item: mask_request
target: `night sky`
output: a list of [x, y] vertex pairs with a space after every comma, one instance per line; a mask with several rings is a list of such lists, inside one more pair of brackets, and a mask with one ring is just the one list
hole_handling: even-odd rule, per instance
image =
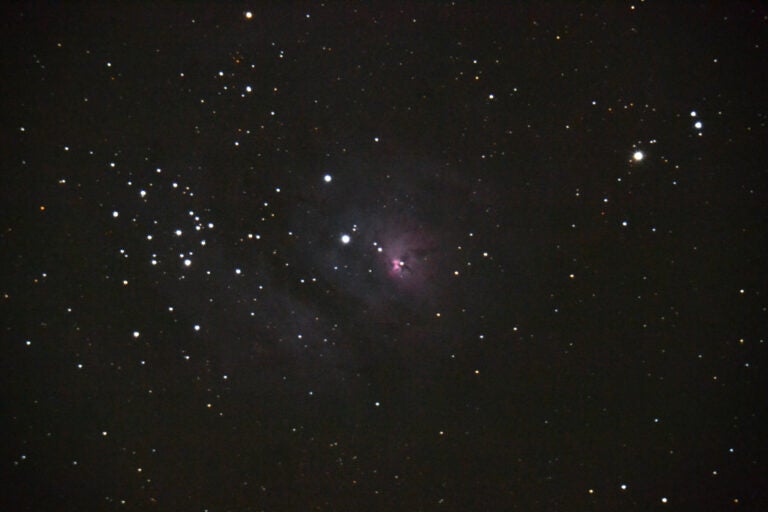
[[768, 10], [757, 3], [638, 3], [479, 4], [475, 3], [149, 3], [18, 3], [2, 8], [0, 228], [2, 349], [2, 510], [402, 511], [767, 510], [768, 504], [766, 333], [767, 320]]

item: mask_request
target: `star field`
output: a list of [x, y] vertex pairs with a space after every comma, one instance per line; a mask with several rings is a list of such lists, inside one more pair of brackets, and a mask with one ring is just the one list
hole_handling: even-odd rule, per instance
[[0, 283], [2, 334], [2, 510], [197, 510], [201, 511], [372, 510], [763, 510], [768, 507], [765, 424], [766, 226], [766, 58], [768, 10], [751, 3], [677, 5], [642, 1], [636, 3], [520, 5], [462, 3], [274, 4], [87, 3], [57, 6], [31, 2], [3, 7], [2, 279]]

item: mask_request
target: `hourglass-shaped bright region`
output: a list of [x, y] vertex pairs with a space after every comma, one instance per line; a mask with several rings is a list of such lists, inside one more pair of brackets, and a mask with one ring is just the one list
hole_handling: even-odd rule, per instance
[[406, 261], [400, 258], [395, 258], [391, 260], [390, 274], [402, 277], [408, 273], [413, 272], [406, 262]]
[[[433, 238], [426, 234], [424, 230], [418, 228], [404, 229], [400, 231], [388, 231], [380, 242], [381, 252], [387, 275], [397, 286], [416, 291], [423, 289], [432, 276], [433, 272], [435, 252], [435, 246]], [[399, 227], [406, 228], [405, 224]]]

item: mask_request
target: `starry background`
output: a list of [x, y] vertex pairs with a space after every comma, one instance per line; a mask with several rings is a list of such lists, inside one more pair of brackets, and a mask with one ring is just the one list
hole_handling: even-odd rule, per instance
[[2, 8], [2, 283], [2, 509], [6, 510], [148, 510], [765, 510], [768, 505], [766, 443], [759, 430], [766, 418], [766, 77], [767, 11], [750, 3], [664, 5], [666, 3], [556, 3], [534, 7], [467, 3], [266, 4], [108, 3], [19, 3]]

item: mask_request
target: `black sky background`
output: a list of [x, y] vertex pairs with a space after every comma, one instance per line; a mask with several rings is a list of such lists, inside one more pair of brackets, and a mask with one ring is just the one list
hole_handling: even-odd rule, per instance
[[0, 305], [2, 329], [3, 510], [725, 510], [762, 510], [767, 506], [765, 442], [766, 196], [766, 9], [751, 3], [557, 3], [508, 6], [502, 3], [239, 3], [13, 3], [2, 11]]

